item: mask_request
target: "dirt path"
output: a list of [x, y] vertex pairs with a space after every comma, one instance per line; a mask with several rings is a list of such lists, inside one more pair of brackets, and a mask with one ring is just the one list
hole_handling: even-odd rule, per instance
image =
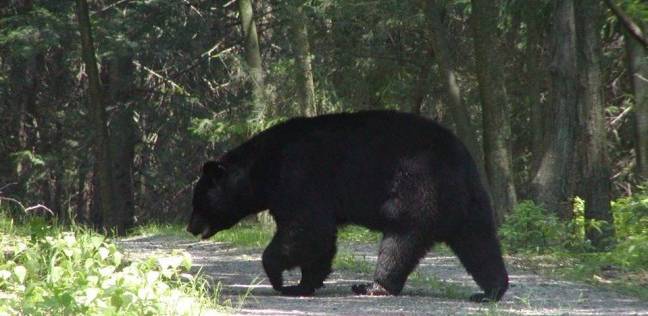
[[[301, 298], [282, 297], [272, 290], [264, 275], [260, 259], [261, 249], [236, 249], [222, 243], [208, 242], [198, 242], [194, 240], [166, 237], [144, 237], [125, 240], [119, 242], [131, 256], [147, 256], [160, 252], [169, 252], [174, 249], [186, 250], [192, 255], [194, 265], [222, 284], [221, 297], [231, 300], [233, 306], [243, 302], [237, 313], [247, 315], [418, 315], [426, 314], [441, 315], [464, 315], [468, 314], [507, 315], [648, 315], [648, 302], [625, 296], [609, 291], [577, 283], [550, 279], [509, 266], [511, 287], [500, 304], [477, 304], [466, 301], [466, 293], [477, 290], [476, 285], [453, 256], [439, 255], [431, 252], [421, 263], [406, 285], [402, 295], [398, 297], [376, 297], [354, 296], [350, 290], [351, 284], [371, 281], [371, 272], [334, 271], [325, 283], [325, 287], [317, 291], [315, 297]], [[375, 245], [346, 245], [339, 245], [339, 253], [352, 253], [367, 268], [375, 263]], [[284, 274], [288, 283], [298, 281], [299, 271]]]

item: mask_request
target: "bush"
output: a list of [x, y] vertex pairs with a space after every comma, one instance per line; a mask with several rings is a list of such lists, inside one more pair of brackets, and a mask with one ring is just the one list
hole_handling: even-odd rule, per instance
[[536, 205], [531, 201], [523, 201], [516, 206], [512, 213], [507, 216], [499, 231], [504, 247], [508, 250], [514, 252], [521, 252], [528, 251], [540, 253], [544, 253], [562, 247], [569, 238], [569, 230], [565, 224], [561, 223], [557, 216]]
[[36, 220], [30, 225], [21, 225], [17, 228], [28, 230], [29, 234], [23, 235], [6, 217], [0, 221], [4, 229], [0, 237], [0, 314], [37, 315], [41, 314], [56, 315], [102, 314], [111, 315], [150, 315], [167, 314], [192, 315], [204, 312], [206, 308], [216, 306], [208, 294], [206, 281], [185, 272], [191, 267], [191, 259], [185, 252], [141, 261], [128, 262], [114, 244], [103, 236], [78, 228], [71, 231], [63, 231], [59, 226], [48, 226]]
[[625, 267], [640, 267], [644, 269], [648, 268], [648, 184], [632, 196], [621, 198], [613, 202], [612, 206], [617, 244], [613, 250], [611, 257], [615, 263], [619, 264]]
[[612, 207], [614, 219], [614, 225], [617, 238], [622, 241], [631, 236], [644, 235], [648, 235], [648, 190], [644, 189], [644, 191], [628, 197], [621, 198], [612, 202]]

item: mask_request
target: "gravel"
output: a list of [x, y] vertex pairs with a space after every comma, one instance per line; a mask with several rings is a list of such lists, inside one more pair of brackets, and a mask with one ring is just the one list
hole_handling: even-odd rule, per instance
[[[648, 315], [648, 302], [584, 284], [569, 281], [549, 279], [519, 267], [509, 266], [510, 288], [499, 304], [478, 304], [467, 301], [468, 294], [479, 290], [454, 256], [430, 252], [411, 276], [401, 295], [396, 297], [373, 297], [353, 295], [350, 288], [352, 284], [371, 281], [371, 274], [349, 271], [334, 271], [325, 282], [325, 287], [319, 290], [311, 297], [282, 297], [271, 288], [265, 277], [260, 259], [262, 249], [239, 249], [226, 244], [208, 241], [198, 241], [188, 238], [155, 236], [125, 239], [118, 242], [130, 257], [143, 257], [170, 252], [176, 249], [185, 250], [192, 255], [195, 270], [199, 269], [219, 283], [222, 303], [231, 305], [235, 314], [248, 315], [470, 315]], [[376, 245], [341, 244], [338, 251], [349, 253], [373, 265], [376, 259]], [[285, 272], [286, 284], [299, 282], [299, 271]], [[510, 262], [515, 258], [504, 258]]]

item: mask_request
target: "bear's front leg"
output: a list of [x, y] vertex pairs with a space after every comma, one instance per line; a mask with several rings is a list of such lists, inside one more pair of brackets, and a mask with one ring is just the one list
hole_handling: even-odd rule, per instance
[[280, 251], [281, 247], [279, 239], [280, 239], [279, 233], [277, 232], [270, 243], [266, 248], [263, 253], [262, 260], [263, 266], [267, 276], [274, 290], [278, 291], [282, 291], [283, 287], [283, 279], [282, 274], [286, 267], [285, 260], [285, 256], [282, 256]]
[[296, 237], [299, 241], [299, 245], [296, 257], [300, 258], [299, 264], [301, 271], [301, 280], [298, 286], [284, 287], [281, 294], [292, 296], [308, 296], [313, 294], [315, 290], [324, 286], [324, 281], [331, 272], [332, 263], [336, 250], [335, 242], [336, 238], [335, 226], [331, 225], [333, 231], [325, 231], [321, 228], [326, 225], [320, 225], [320, 227], [307, 230], [308, 234]]
[[309, 284], [305, 284], [301, 281], [299, 285], [289, 286], [283, 286], [283, 279], [282, 275], [283, 271], [290, 269], [298, 265], [298, 260], [293, 251], [287, 252], [289, 248], [295, 248], [295, 245], [292, 244], [288, 234], [284, 234], [282, 229], [278, 228], [277, 232], [270, 243], [264, 251], [262, 259], [264, 269], [274, 290], [281, 292], [282, 295], [293, 296], [308, 296], [314, 294], [315, 288]]

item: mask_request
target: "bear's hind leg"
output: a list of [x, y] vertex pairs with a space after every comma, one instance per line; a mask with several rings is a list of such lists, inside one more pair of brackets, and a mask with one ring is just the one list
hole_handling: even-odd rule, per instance
[[355, 285], [351, 288], [355, 294], [362, 295], [398, 295], [402, 290], [409, 274], [412, 272], [420, 260], [425, 254], [428, 248], [424, 243], [423, 239], [413, 234], [404, 234], [386, 233], [381, 241], [377, 264], [373, 284], [367, 284]]
[[481, 229], [470, 229], [468, 225], [463, 228], [461, 233], [450, 240], [448, 244], [458, 257], [467, 271], [484, 292], [475, 294], [470, 297], [471, 301], [478, 302], [499, 301], [508, 288], [508, 275], [503, 261], [499, 243], [494, 232]]

